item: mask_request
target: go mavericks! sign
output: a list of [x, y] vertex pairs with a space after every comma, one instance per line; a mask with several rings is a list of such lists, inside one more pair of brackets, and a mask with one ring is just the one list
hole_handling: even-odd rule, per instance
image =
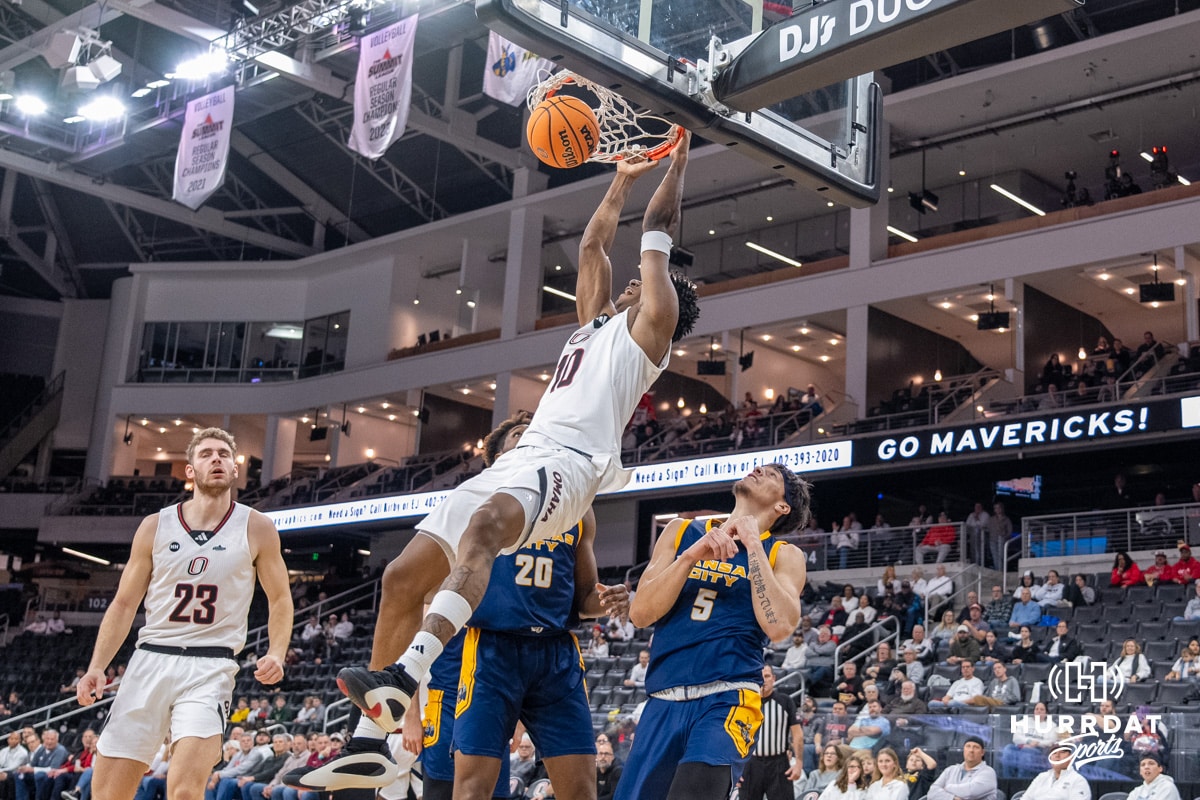
[[869, 437], [855, 441], [856, 465], [917, 461], [936, 457], [993, 453], [1082, 441], [1108, 440], [1144, 433], [1179, 429], [1181, 422], [1180, 400], [1161, 400], [1112, 408], [1092, 407], [1018, 419], [1003, 417], [952, 427], [920, 430], [881, 437]]

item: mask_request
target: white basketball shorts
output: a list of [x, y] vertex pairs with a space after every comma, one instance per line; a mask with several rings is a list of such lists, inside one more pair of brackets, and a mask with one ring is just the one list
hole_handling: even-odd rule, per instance
[[499, 457], [491, 467], [455, 488], [443, 502], [417, 525], [417, 529], [438, 541], [453, 563], [462, 535], [475, 511], [494, 494], [509, 489], [527, 490], [538, 495], [537, 509], [531, 528], [527, 519], [527, 535], [505, 550], [505, 554], [514, 552], [527, 542], [541, 540], [562, 532], [577, 523], [592, 503], [605, 474], [590, 458], [576, 451], [532, 445], [521, 445]]
[[97, 745], [97, 751], [106, 757], [131, 759], [148, 765], [169, 732], [172, 743], [188, 737], [203, 738], [223, 735], [238, 667], [231, 659], [170, 655], [137, 650], [131, 658]]

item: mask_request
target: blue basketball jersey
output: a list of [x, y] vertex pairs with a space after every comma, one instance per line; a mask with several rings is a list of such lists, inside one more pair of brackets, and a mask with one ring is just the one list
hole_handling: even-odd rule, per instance
[[576, 621], [573, 611], [575, 588], [576, 549], [584, 526], [581, 521], [567, 531], [544, 540], [530, 542], [513, 554], [495, 559], [488, 587], [482, 600], [467, 625], [489, 631], [537, 635], [555, 634], [571, 628]]
[[[673, 607], [655, 624], [646, 683], [647, 693], [680, 686], [699, 685], [717, 681], [748, 681], [760, 683], [764, 661], [763, 650], [770, 642], [756, 619], [746, 550], [740, 544], [737, 553], [728, 561], [709, 560], [697, 562], [691, 571]], [[702, 537], [714, 524], [713, 519], [705, 522], [692, 521], [676, 534], [675, 551], [676, 557]], [[773, 568], [779, 548], [787, 544], [768, 533], [762, 534], [764, 549]]]

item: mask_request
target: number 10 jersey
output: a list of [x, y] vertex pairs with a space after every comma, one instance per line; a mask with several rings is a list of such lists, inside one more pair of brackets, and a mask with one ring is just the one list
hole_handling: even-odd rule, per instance
[[244, 504], [231, 503], [229, 512], [213, 531], [192, 530], [187, 524], [180, 503], [160, 511], [153, 547], [152, 570], [145, 598], [146, 623], [139, 631], [138, 643], [177, 647], [229, 647], [236, 653], [243, 649], [246, 637], [248, 613], [253, 595], [256, 573], [248, 541], [247, 526], [251, 509]]
[[621, 436], [639, 401], [665, 368], [669, 360], [669, 350], [660, 364], [654, 364], [630, 334], [628, 309], [609, 318], [603, 315], [578, 329], [565, 345], [553, 375], [525, 434], [534, 442], [539, 434], [560, 445], [595, 456], [606, 456], [619, 467]]

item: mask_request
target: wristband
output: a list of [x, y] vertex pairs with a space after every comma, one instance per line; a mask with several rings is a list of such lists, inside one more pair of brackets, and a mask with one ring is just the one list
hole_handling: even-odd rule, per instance
[[641, 252], [652, 251], [661, 253], [669, 256], [672, 248], [672, 238], [667, 232], [658, 230], [652, 230], [643, 232], [641, 243]]

